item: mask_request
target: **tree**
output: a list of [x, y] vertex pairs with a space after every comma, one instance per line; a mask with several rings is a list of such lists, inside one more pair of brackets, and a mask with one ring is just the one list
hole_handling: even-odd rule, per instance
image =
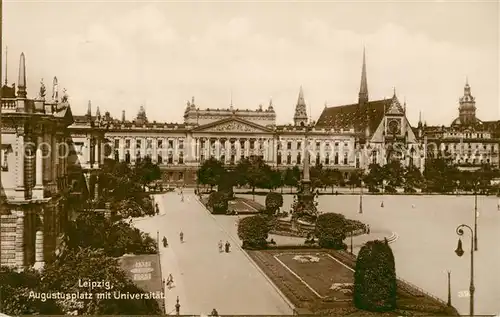
[[225, 172], [223, 164], [219, 161], [212, 157], [205, 161], [204, 161], [197, 172], [198, 181], [200, 184], [209, 185], [212, 191], [213, 186], [218, 185], [221, 177]]
[[234, 198], [234, 193], [233, 188], [236, 183], [235, 171], [225, 171], [220, 175], [219, 180], [217, 186], [218, 184], [218, 191], [222, 193], [226, 196], [226, 200], [230, 200]]
[[335, 213], [324, 213], [317, 217], [314, 235], [318, 238], [318, 242], [321, 247], [326, 248], [341, 249], [345, 249], [346, 245], [342, 242], [346, 237], [347, 229], [347, 220], [343, 215]]
[[235, 169], [240, 185], [249, 185], [252, 189], [252, 193], [254, 197], [256, 187], [264, 188], [269, 185], [270, 180], [270, 176], [272, 169], [265, 163], [261, 157], [257, 156], [251, 156], [250, 158], [245, 158], [239, 162]]
[[120, 221], [115, 222], [105, 218], [103, 215], [95, 214], [81, 214], [74, 222], [70, 223], [67, 233], [68, 240], [67, 241], [68, 248], [73, 250], [83, 248], [102, 249], [107, 256], [118, 257], [127, 254], [153, 254], [157, 252], [157, 245], [156, 241], [136, 228], [131, 227], [128, 223]]
[[143, 188], [150, 183], [156, 180], [161, 178], [161, 173], [160, 169], [158, 165], [153, 163], [150, 156], [147, 156], [139, 162], [135, 164], [133, 170], [134, 180], [143, 185]]
[[269, 230], [270, 230], [267, 218], [259, 215], [251, 216], [241, 219], [238, 224], [238, 236], [243, 242], [243, 248], [251, 249], [258, 248], [264, 248], [267, 244], [266, 240], [268, 237]]
[[412, 189], [419, 188], [422, 186], [423, 182], [423, 178], [422, 174], [418, 168], [413, 165], [409, 165], [405, 170], [404, 175], [404, 184], [405, 192], [412, 192]]
[[425, 178], [425, 191], [430, 192], [436, 192], [440, 193], [451, 192], [456, 188], [460, 173], [456, 166], [452, 165], [451, 159], [439, 158], [428, 158], [425, 163], [425, 169], [423, 174]]
[[392, 310], [396, 308], [397, 285], [394, 255], [387, 241], [382, 241], [377, 240], [367, 242], [361, 249], [357, 258], [354, 279], [354, 303], [357, 308], [365, 310], [382, 312]]
[[213, 192], [209, 195], [208, 202], [208, 206], [211, 207], [213, 215], [214, 214], [226, 214], [228, 210], [228, 201], [227, 196], [224, 192], [216, 191], [218, 192]]
[[135, 286], [120, 267], [116, 259], [106, 256], [103, 250], [96, 250], [89, 248], [77, 248], [79, 249], [68, 250], [55, 260], [54, 262], [47, 265], [42, 273], [42, 283], [45, 289], [55, 292], [60, 292], [68, 294], [73, 294], [85, 292], [92, 293], [92, 299], [71, 299], [59, 300], [58, 304], [64, 308], [64, 312], [77, 311], [79, 315], [83, 315], [126, 314], [130, 315], [149, 314], [160, 314], [161, 311], [156, 300], [152, 299], [103, 299], [97, 298], [96, 293], [101, 293], [106, 290], [101, 288], [91, 289], [83, 289], [79, 285], [79, 279], [84, 279], [88, 278], [94, 281], [102, 281], [109, 282], [113, 288], [110, 292], [123, 292], [144, 293], [144, 291]]
[[317, 165], [313, 166], [310, 171], [311, 185], [311, 189], [313, 190], [317, 188], [320, 188], [324, 186], [323, 180], [326, 173], [326, 169], [325, 171], [320, 163]]
[[402, 165], [400, 160], [390, 160], [383, 168], [384, 172], [383, 173], [385, 177], [388, 182], [387, 184], [388, 186], [397, 187], [401, 186], [403, 182], [404, 178], [405, 169]]
[[293, 186], [294, 187], [298, 187], [300, 178], [300, 172], [299, 167], [295, 166], [292, 168], [287, 168], [285, 172], [284, 181], [284, 185], [289, 186], [292, 191]]
[[11, 315], [31, 315], [35, 314], [56, 315], [61, 315], [65, 313], [58, 304], [52, 299], [43, 300], [29, 295], [32, 294], [43, 294], [47, 292], [42, 286], [40, 275], [37, 271], [31, 270], [26, 270], [18, 273], [14, 269], [6, 267], [0, 267], [0, 296], [0, 305], [2, 312]]
[[266, 195], [265, 205], [266, 207], [266, 212], [270, 215], [274, 215], [277, 211], [279, 208], [283, 206], [283, 195], [279, 193], [273, 192], [271, 192]]

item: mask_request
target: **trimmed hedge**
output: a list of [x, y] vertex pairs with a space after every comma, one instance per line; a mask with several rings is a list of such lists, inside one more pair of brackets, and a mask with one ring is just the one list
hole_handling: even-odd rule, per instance
[[346, 237], [348, 221], [343, 215], [334, 213], [325, 213], [318, 216], [315, 229], [314, 234], [317, 237], [319, 246], [323, 248], [340, 249], [345, 249], [348, 247], [342, 242]]
[[207, 204], [212, 210], [213, 215], [214, 214], [226, 214], [228, 211], [228, 201], [226, 193], [222, 192], [212, 192], [209, 196]]
[[266, 212], [271, 215], [277, 214], [276, 213], [279, 208], [283, 206], [283, 195], [280, 193], [275, 192], [271, 192], [267, 194], [265, 201]]
[[252, 216], [241, 219], [238, 224], [238, 236], [243, 242], [242, 248], [246, 249], [261, 249], [267, 247], [267, 241], [268, 235], [270, 228], [267, 218], [259, 215], [255, 216]]
[[387, 239], [384, 241], [377, 240], [367, 242], [360, 250], [356, 263], [354, 278], [354, 303], [357, 308], [370, 311], [379, 312], [390, 311], [396, 309], [397, 287], [397, 282], [394, 256], [392, 250], [389, 245]]

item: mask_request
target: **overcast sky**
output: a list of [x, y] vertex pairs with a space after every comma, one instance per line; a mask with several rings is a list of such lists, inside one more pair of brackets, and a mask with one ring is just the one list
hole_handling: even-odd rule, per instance
[[39, 90], [39, 82], [42, 77], [50, 93], [53, 75], [58, 77], [60, 89], [67, 88], [74, 114], [84, 114], [89, 100], [96, 106], [119, 119], [124, 109], [128, 120], [135, 117], [140, 106], [144, 104], [150, 121], [182, 122], [187, 99], [193, 97], [201, 108], [227, 108], [232, 96], [234, 107], [256, 109], [261, 102], [266, 108], [272, 96], [278, 123], [291, 123], [300, 86], [303, 86], [306, 102], [314, 120], [318, 118], [325, 105], [339, 105], [356, 102], [359, 89], [363, 45], [366, 49], [369, 94], [371, 100], [392, 96], [394, 86], [401, 101], [406, 99], [409, 119], [415, 125], [420, 111], [428, 124], [448, 124], [457, 116], [458, 98], [462, 95], [466, 75], [476, 98], [479, 118], [485, 120], [499, 120], [499, 2], [407, 2], [399, 3], [377, 2], [213, 2], [47, 1], [4, 1], [4, 45], [8, 45], [8, 78], [10, 83], [16, 81], [20, 53], [24, 52], [26, 56], [29, 97], [35, 97]]

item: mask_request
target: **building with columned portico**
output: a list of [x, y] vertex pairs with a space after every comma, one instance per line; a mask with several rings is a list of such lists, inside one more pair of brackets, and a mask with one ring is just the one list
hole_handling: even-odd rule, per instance
[[[311, 122], [307, 113], [306, 96], [300, 86], [292, 125], [276, 125], [276, 113], [271, 99], [267, 106], [259, 105], [253, 110], [236, 108], [232, 103], [225, 107], [205, 107], [192, 97], [185, 106], [183, 123], [169, 123], [152, 121], [147, 117], [145, 108], [141, 107], [133, 120], [127, 120], [123, 111], [120, 119], [114, 118], [107, 112], [102, 115], [99, 108], [93, 109], [90, 100], [86, 116], [74, 116], [75, 122], [70, 128], [80, 163], [88, 170], [96, 169], [107, 158], [134, 163], [140, 158], [148, 156], [161, 167], [165, 182], [172, 184], [187, 184], [196, 182], [196, 171], [205, 159], [214, 157], [230, 166], [236, 164], [244, 157], [261, 156], [267, 164], [279, 169], [302, 165], [306, 145], [310, 152], [311, 164], [320, 164], [325, 168], [339, 169], [347, 179], [352, 171], [366, 170], [371, 163], [384, 164], [387, 160], [387, 144], [403, 143], [406, 155], [400, 158], [406, 164], [414, 164], [423, 168], [424, 157], [417, 153], [418, 141], [406, 117], [406, 105], [401, 105], [395, 93], [392, 98], [376, 101], [369, 101], [365, 58], [363, 57], [360, 94], [358, 104], [336, 107], [326, 107], [317, 122]], [[305, 145], [305, 127], [308, 123], [314, 125], [309, 135], [309, 144]], [[93, 180], [88, 183], [91, 192], [98, 193], [97, 182]]]

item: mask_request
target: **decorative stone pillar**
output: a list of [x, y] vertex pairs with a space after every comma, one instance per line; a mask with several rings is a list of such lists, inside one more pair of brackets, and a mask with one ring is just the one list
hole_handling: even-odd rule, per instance
[[[51, 179], [51, 161], [50, 146], [51, 148], [50, 139], [50, 135], [46, 132], [44, 132], [41, 145], [43, 159], [42, 164], [42, 170], [43, 184], [47, 184], [50, 183]], [[40, 148], [40, 143], [39, 146]]]
[[43, 163], [42, 154], [42, 148], [38, 147], [35, 154], [36, 155], [35, 170], [36, 175], [34, 191], [33, 194], [34, 198], [41, 199], [43, 198], [43, 172], [42, 167]]
[[24, 136], [20, 135], [18, 137], [17, 135], [16, 164], [16, 173], [17, 177], [16, 181], [17, 185], [17, 190], [25, 192], [24, 191], [24, 159], [25, 155], [24, 150]]
[[35, 261], [34, 268], [37, 270], [41, 270], [44, 266], [44, 255], [43, 250], [44, 252], [43, 241], [43, 232], [39, 230], [39, 231], [36, 232], [35, 245]]
[[96, 138], [94, 148], [94, 162], [96, 169], [99, 165], [100, 151], [100, 140]]
[[51, 148], [51, 162], [52, 170], [51, 168], [52, 174], [52, 183], [54, 187], [52, 190], [56, 190], [56, 186], [58, 178], [58, 168], [59, 164], [58, 157], [59, 154], [57, 145], [58, 145], [57, 135], [53, 134], [51, 139], [52, 143]]
[[94, 199], [97, 200], [99, 199], [99, 179], [97, 175], [95, 179], [94, 190]]
[[18, 215], [18, 217], [16, 223], [16, 228], [15, 247], [15, 251], [16, 267], [19, 269], [24, 268], [25, 261], [24, 260], [24, 215], [21, 211]]

